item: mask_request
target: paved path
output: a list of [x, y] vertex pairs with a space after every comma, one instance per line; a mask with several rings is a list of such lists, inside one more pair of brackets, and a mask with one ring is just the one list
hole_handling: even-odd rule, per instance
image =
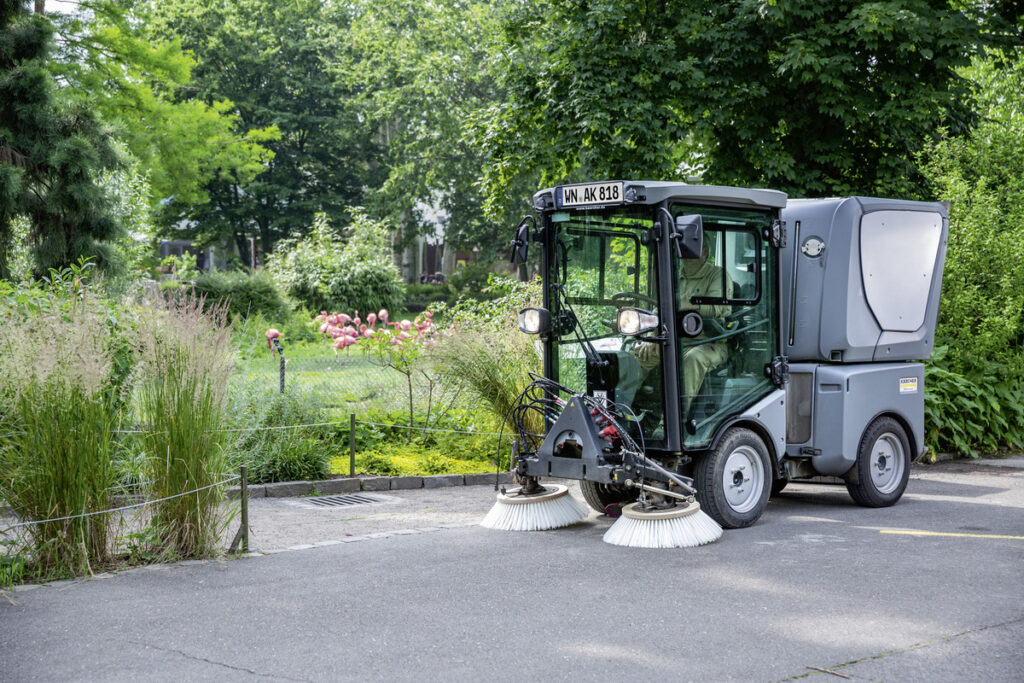
[[484, 515], [494, 495], [487, 487], [393, 492], [399, 502], [338, 510], [306, 510], [298, 499], [253, 501], [255, 543], [270, 554], [240, 560], [164, 566], [14, 593], [0, 603], [0, 680], [495, 680], [780, 680], [809, 675], [821, 680], [842, 680], [806, 667], [834, 670], [856, 680], [1019, 681], [1024, 667], [1024, 539], [1024, 526], [1024, 459], [999, 463], [947, 463], [914, 470], [909, 491], [898, 506], [877, 511], [854, 507], [842, 487], [793, 485], [774, 501], [756, 527], [726, 532], [720, 542], [692, 550], [621, 549], [600, 542], [609, 520], [595, 516], [570, 529], [535, 533], [502, 533], [468, 525]]

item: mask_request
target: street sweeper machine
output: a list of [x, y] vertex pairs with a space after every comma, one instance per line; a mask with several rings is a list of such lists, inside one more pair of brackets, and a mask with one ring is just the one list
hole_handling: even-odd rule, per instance
[[905, 491], [911, 460], [924, 452], [924, 370], [920, 361], [932, 352], [949, 218], [943, 204], [859, 197], [794, 201], [779, 191], [657, 182], [613, 181], [542, 189], [533, 198], [535, 211], [517, 227], [513, 247], [523, 262], [531, 245], [539, 249], [544, 305], [519, 312], [520, 329], [536, 336], [544, 367], [509, 415], [518, 435], [513, 465], [519, 487], [501, 493], [484, 526], [523, 530], [560, 527], [583, 519], [587, 509], [548, 478], [578, 479], [585, 501], [595, 510], [621, 516], [604, 537], [611, 544], [654, 547], [699, 545], [719, 538], [722, 528], [749, 527], [763, 514], [770, 495], [792, 481], [826, 475], [842, 477], [855, 503], [875, 507], [893, 505]]

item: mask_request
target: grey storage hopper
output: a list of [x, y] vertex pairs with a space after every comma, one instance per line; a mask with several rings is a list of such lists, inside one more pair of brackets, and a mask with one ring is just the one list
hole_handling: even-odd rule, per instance
[[781, 216], [787, 222], [788, 244], [780, 253], [783, 352], [793, 361], [852, 362], [897, 361], [927, 358], [932, 351], [948, 232], [948, 212], [943, 204], [859, 197], [814, 200], [790, 199]]

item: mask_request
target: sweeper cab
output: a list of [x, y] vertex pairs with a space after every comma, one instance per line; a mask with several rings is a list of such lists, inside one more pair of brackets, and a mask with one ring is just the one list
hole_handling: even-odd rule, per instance
[[596, 510], [646, 519], [680, 518], [699, 507], [724, 528], [748, 527], [759, 519], [770, 497], [791, 481], [826, 475], [841, 477], [856, 504], [877, 507], [895, 504], [907, 485], [911, 460], [924, 452], [924, 360], [932, 351], [948, 229], [948, 210], [943, 204], [875, 198], [791, 199], [779, 191], [657, 182], [614, 181], [555, 187], [534, 194], [534, 211], [515, 229], [514, 252], [525, 262], [529, 248], [539, 249], [544, 305], [520, 311], [520, 329], [537, 337], [544, 372], [526, 391], [511, 416], [519, 434], [514, 469], [521, 486], [508, 500], [554, 495], [545, 477], [578, 479], [586, 502]]

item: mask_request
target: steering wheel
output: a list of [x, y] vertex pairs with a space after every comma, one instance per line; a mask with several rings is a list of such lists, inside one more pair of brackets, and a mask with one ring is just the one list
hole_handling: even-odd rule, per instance
[[632, 302], [639, 303], [647, 303], [657, 308], [657, 302], [654, 298], [634, 292], [623, 291], [613, 294], [610, 299], [613, 304], [620, 306], [623, 304]]

